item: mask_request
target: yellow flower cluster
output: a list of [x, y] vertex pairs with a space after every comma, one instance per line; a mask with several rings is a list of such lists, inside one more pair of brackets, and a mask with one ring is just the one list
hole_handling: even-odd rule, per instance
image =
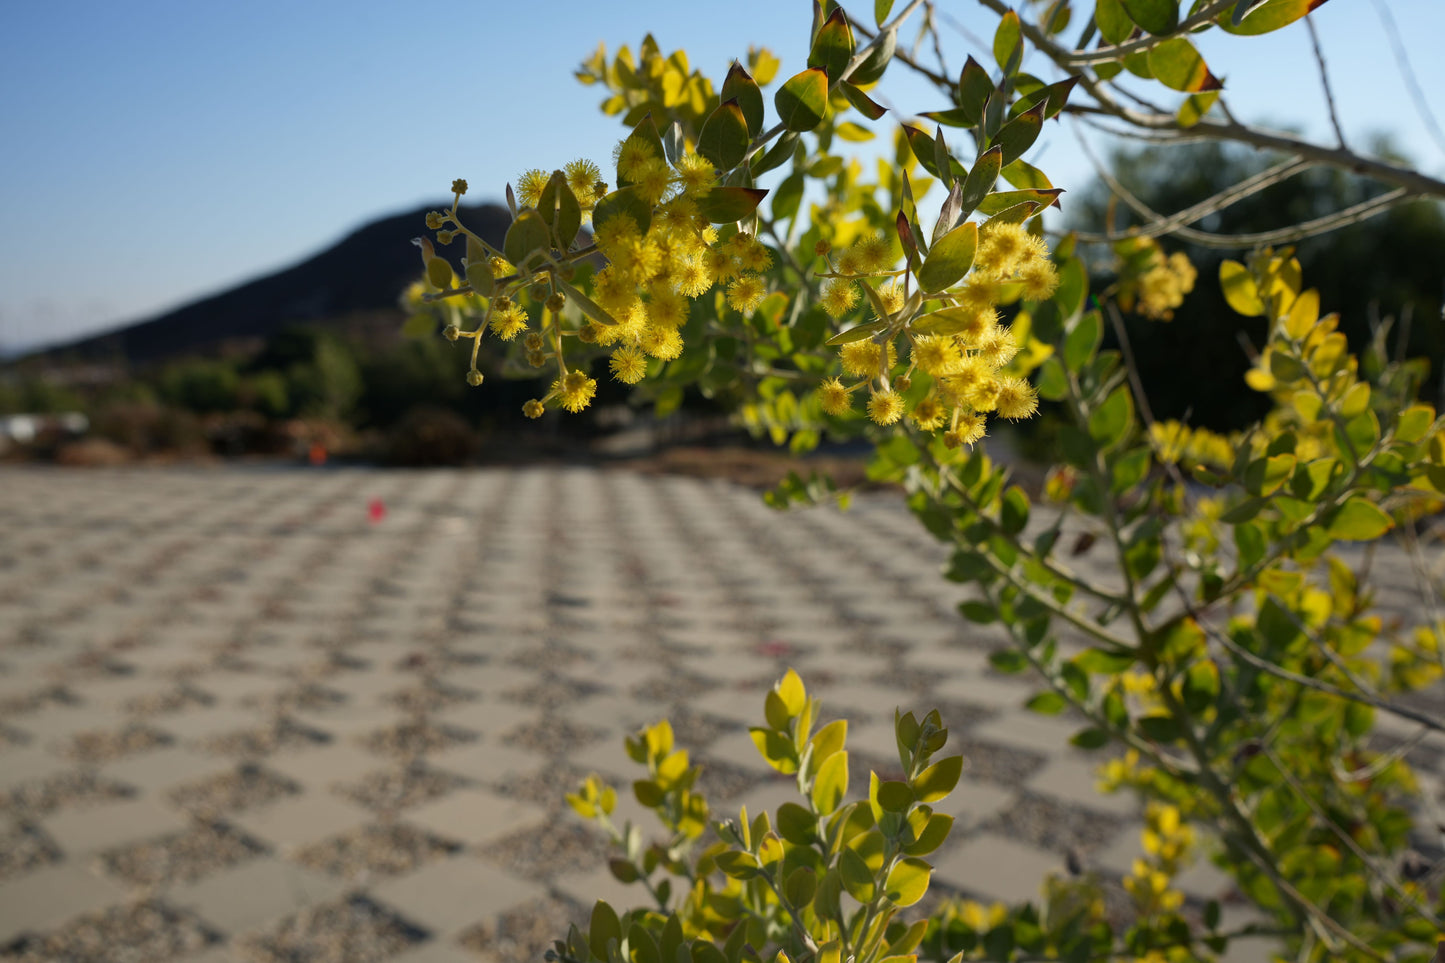
[[1161, 462], [1168, 464], [1204, 465], [1226, 470], [1233, 465], [1235, 457], [1235, 447], [1228, 438], [1203, 428], [1191, 428], [1177, 421], [1170, 420], [1151, 424], [1149, 431], [1156, 458]]
[[1184, 296], [1193, 290], [1197, 276], [1197, 271], [1187, 257], [1180, 251], [1166, 256], [1151, 239], [1148, 246], [1153, 249], [1148, 268], [1137, 276], [1131, 290], [1121, 289], [1120, 300], [1144, 316], [1154, 320], [1172, 320], [1174, 310], [1183, 303]]
[[[824, 413], [841, 416], [851, 409], [850, 393], [868, 384], [867, 414], [879, 425], [895, 424], [907, 414], [919, 429], [942, 432], [948, 446], [973, 445], [985, 435], [988, 412], [1010, 419], [1028, 418], [1038, 411], [1037, 390], [1024, 379], [1002, 373], [1021, 348], [1009, 327], [1001, 325], [996, 307], [1009, 285], [1031, 301], [1049, 297], [1059, 282], [1043, 240], [1016, 224], [989, 224], [981, 231], [972, 271], [964, 282], [944, 295], [946, 324], [930, 323], [926, 314], [918, 318], [899, 318], [907, 302], [904, 286], [891, 279], [866, 292], [887, 325], [877, 336], [841, 345], [840, 354], [844, 374], [865, 380], [849, 386], [836, 377], [821, 384], [818, 397]], [[860, 299], [860, 287], [870, 278], [890, 275], [898, 253], [880, 237], [865, 237], [837, 256], [820, 296], [823, 308], [834, 317], [846, 315]], [[903, 395], [919, 372], [929, 377], [929, 390], [908, 410]], [[897, 375], [899, 333], [909, 350], [908, 367]]]
[[1192, 827], [1182, 822], [1180, 811], [1174, 806], [1151, 802], [1146, 812], [1146, 826], [1142, 833], [1142, 843], [1145, 856], [1134, 861], [1131, 874], [1123, 880], [1123, 886], [1134, 899], [1141, 913], [1148, 914], [1173, 912], [1183, 904], [1184, 895], [1171, 887], [1173, 879], [1181, 870], [1192, 853], [1194, 835]]

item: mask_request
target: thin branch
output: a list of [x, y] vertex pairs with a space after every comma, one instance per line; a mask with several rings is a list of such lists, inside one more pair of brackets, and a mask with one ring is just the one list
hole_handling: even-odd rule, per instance
[[1074, 51], [1070, 53], [1055, 45], [1060, 52], [1059, 56], [1050, 53], [1050, 57], [1062, 67], [1082, 67], [1118, 60], [1130, 54], [1147, 51], [1172, 37], [1181, 35], [1212, 21], [1217, 15], [1234, 7], [1238, 0], [1215, 0], [1193, 15], [1180, 22], [1173, 32], [1160, 35], [1147, 35], [1138, 39], [1115, 45], [1101, 47], [1089, 52]]
[[1387, 4], [1380, 0], [1375, 0], [1375, 5], [1394, 52], [1394, 58], [1409, 91], [1416, 110], [1435, 143], [1441, 150], [1445, 152], [1445, 135], [1430, 108], [1429, 100], [1421, 88], [1409, 60], [1407, 52], [1401, 40], [1399, 31]]
[[1312, 15], [1303, 18], [1309, 33], [1320, 76], [1321, 84], [1325, 94], [1330, 120], [1341, 148], [1346, 148], [1346, 139], [1337, 112], [1336, 104], [1317, 30]]

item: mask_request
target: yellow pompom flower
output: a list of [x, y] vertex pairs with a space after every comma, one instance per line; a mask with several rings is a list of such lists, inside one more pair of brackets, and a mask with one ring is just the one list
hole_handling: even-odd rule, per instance
[[716, 284], [730, 280], [737, 276], [739, 271], [734, 259], [725, 249], [719, 247], [709, 249], [704, 258], [704, 265]]
[[645, 376], [647, 368], [647, 361], [643, 353], [633, 346], [625, 346], [614, 351], [610, 358], [609, 365], [615, 379], [626, 384], [636, 384]]
[[564, 173], [567, 183], [583, 209], [591, 208], [599, 198], [596, 189], [601, 179], [601, 172], [597, 164], [587, 159], [577, 159], [565, 165]]
[[693, 255], [681, 261], [674, 270], [673, 280], [678, 292], [685, 297], [693, 298], [701, 295], [710, 289], [713, 283], [712, 275], [701, 258]]
[[905, 297], [902, 285], [898, 281], [893, 281], [878, 287], [877, 292], [889, 315], [895, 314], [904, 307]]
[[552, 393], [559, 396], [561, 405], [570, 412], [577, 413], [585, 409], [595, 395], [597, 386], [596, 381], [583, 372], [574, 370], [569, 372], [553, 384]]
[[516, 336], [527, 328], [528, 317], [525, 311], [513, 301], [503, 309], [493, 311], [490, 321], [490, 327], [494, 334], [505, 341], [513, 340]]
[[679, 158], [677, 165], [683, 191], [688, 194], [700, 194], [710, 190], [716, 180], [716, 174], [711, 162], [691, 151]]
[[1057, 272], [1052, 262], [1045, 258], [1041, 258], [1029, 262], [1020, 269], [1018, 276], [1023, 285], [1023, 298], [1034, 301], [1041, 301], [1050, 297], [1058, 287], [1059, 279]]
[[726, 298], [728, 305], [741, 314], [750, 315], [764, 299], [766, 292], [762, 277], [755, 274], [742, 274], [728, 286]]
[[541, 417], [545, 411], [545, 407], [541, 401], [536, 399], [531, 399], [524, 403], [523, 408], [523, 412], [524, 416], [530, 419], [536, 419]]
[[523, 207], [531, 207], [535, 208], [550, 178], [550, 173], [536, 168], [525, 171], [519, 178], [516, 194], [519, 204]]
[[843, 368], [846, 373], [854, 376], [872, 378], [877, 377], [880, 372], [880, 364], [883, 356], [881, 344], [870, 340], [861, 340], [842, 345], [840, 349], [840, 355]]
[[836, 265], [837, 273], [847, 275], [862, 275], [866, 273], [863, 260], [855, 248], [849, 248], [838, 257]]
[[673, 183], [673, 177], [671, 169], [663, 158], [653, 157], [637, 165], [636, 172], [630, 177], [640, 197], [650, 205], [656, 205], [666, 197]]
[[914, 362], [932, 377], [938, 378], [955, 373], [963, 361], [962, 351], [951, 336], [923, 335], [914, 339], [912, 355]]
[[1036, 388], [1024, 379], [1012, 377], [1005, 377], [998, 380], [999, 387], [995, 401], [996, 412], [1001, 416], [1014, 420], [1025, 419], [1034, 415], [1038, 409], [1038, 402]]
[[619, 143], [614, 151], [615, 163], [619, 176], [630, 181], [635, 181], [643, 165], [655, 158], [652, 148], [642, 140], [630, 138]]
[[863, 273], [878, 273], [889, 269], [896, 259], [891, 241], [881, 235], [873, 235], [857, 241], [852, 249], [856, 254]]
[[689, 303], [683, 295], [675, 291], [663, 289], [654, 291], [648, 307], [648, 315], [651, 324], [674, 329], [681, 327], [687, 320], [689, 312]]
[[883, 390], [872, 394], [868, 402], [867, 409], [870, 419], [877, 424], [885, 426], [896, 423], [903, 415], [905, 407], [903, 397], [891, 390]]
[[935, 396], [929, 395], [917, 404], [910, 416], [916, 425], [923, 430], [935, 430], [943, 426], [947, 419], [947, 412]]
[[856, 282], [841, 278], [833, 278], [826, 280], [821, 289], [820, 303], [825, 312], [834, 319], [845, 316], [856, 305], [859, 298]]
[[962, 445], [971, 445], [982, 439], [986, 433], [986, 423], [984, 417], [976, 413], [965, 413], [960, 415], [954, 427], [944, 434], [945, 445], [950, 448], [956, 448]]
[[683, 346], [683, 340], [678, 329], [655, 326], [650, 326], [640, 338], [640, 345], [645, 352], [655, 358], [666, 361], [673, 360], [680, 356]]
[[842, 384], [841, 380], [835, 377], [824, 382], [819, 386], [819, 396], [822, 409], [826, 414], [837, 416], [844, 414], [851, 410], [851, 399], [848, 389]]
[[989, 365], [996, 368], [1006, 365], [1018, 352], [1017, 342], [1010, 328], [1002, 328], [994, 325], [974, 343], [980, 357]]
[[974, 270], [991, 277], [1002, 279], [1010, 278], [1015, 272], [1035, 250], [1033, 240], [1024, 227], [1018, 224], [991, 222], [981, 231], [974, 264]]

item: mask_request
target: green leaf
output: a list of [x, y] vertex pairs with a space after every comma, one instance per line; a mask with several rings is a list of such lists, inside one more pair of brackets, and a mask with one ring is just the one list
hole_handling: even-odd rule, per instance
[[1209, 70], [1203, 58], [1190, 40], [1183, 37], [1174, 37], [1160, 43], [1149, 51], [1148, 57], [1150, 69], [1158, 80], [1172, 89], [1187, 93], [1205, 92], [1221, 89], [1223, 85]]
[[1102, 447], [1111, 448], [1122, 442], [1133, 425], [1135, 414], [1132, 396], [1127, 386], [1121, 385], [1112, 392], [1099, 407], [1090, 414], [1088, 423], [1090, 437]]
[[889, 901], [898, 906], [910, 906], [919, 901], [928, 890], [931, 872], [931, 866], [923, 860], [911, 857], [899, 860], [889, 872], [884, 887], [884, 894]]
[[1205, 117], [1219, 97], [1219, 90], [1212, 90], [1206, 92], [1193, 94], [1184, 100], [1176, 114], [1176, 118], [1181, 127], [1188, 128], [1195, 126]]
[[894, 0], [875, 0], [874, 4], [875, 10], [875, 23], [880, 26], [887, 20], [893, 6]]
[[997, 180], [1003, 165], [1002, 148], [993, 147], [980, 155], [964, 181], [962, 194], [960, 200], [960, 218], [967, 218], [989, 194]]
[[810, 845], [817, 835], [816, 819], [810, 811], [797, 803], [785, 802], [777, 809], [777, 827], [779, 835], [787, 841], [796, 845]]
[[1166, 715], [1149, 715], [1141, 717], [1137, 721], [1138, 727], [1147, 738], [1158, 743], [1169, 743], [1181, 737], [1183, 732], [1181, 725], [1174, 717]]
[[968, 122], [963, 126], [974, 127], [982, 121], [985, 105], [995, 88], [987, 72], [970, 54], [961, 72], [956, 99], [959, 109]]
[[650, 225], [651, 217], [651, 207], [637, 193], [635, 188], [625, 187], [608, 194], [598, 201], [594, 208], [592, 221], [595, 226], [601, 226], [616, 216], [623, 215], [630, 216], [636, 224], [639, 231], [645, 233]]
[[966, 222], [941, 237], [929, 252], [923, 264], [917, 272], [920, 289], [925, 292], [942, 291], [962, 279], [972, 266], [977, 245], [978, 228], [974, 222]]
[[1027, 659], [1022, 653], [1006, 649], [993, 652], [989, 657], [990, 664], [996, 671], [1007, 674], [1016, 674], [1024, 671], [1030, 667]]
[[1080, 731], [1070, 738], [1069, 742], [1076, 747], [1087, 750], [1092, 750], [1101, 748], [1109, 743], [1111, 737], [1105, 729], [1090, 727]]
[[934, 813], [929, 815], [924, 826], [916, 835], [913, 842], [907, 844], [902, 848], [906, 854], [912, 856], [925, 856], [935, 851], [945, 842], [954, 822], [954, 816], [942, 813]]
[[860, 854], [852, 848], [845, 848], [839, 856], [838, 867], [844, 889], [855, 899], [865, 904], [873, 900], [876, 888], [872, 872]]
[[775, 107], [786, 130], [800, 132], [811, 131], [822, 122], [827, 112], [829, 79], [825, 71], [817, 68], [810, 68], [791, 77], [775, 94]]
[[1060, 187], [1047, 189], [1031, 189], [1011, 191], [1001, 191], [990, 194], [980, 202], [977, 209], [981, 213], [987, 215], [995, 215], [1015, 209], [1024, 204], [1030, 205], [1030, 211], [1051, 205], [1057, 206], [1057, 198], [1064, 191]]
[[922, 803], [931, 803], [941, 800], [951, 793], [958, 783], [962, 770], [963, 756], [947, 757], [930, 766], [913, 779], [911, 784], [918, 801]]
[[581, 224], [581, 206], [566, 181], [563, 171], [554, 171], [538, 200], [536, 209], [547, 225], [552, 237], [552, 243], [559, 251], [566, 251], [576, 236]]
[[815, 810], [822, 815], [828, 815], [836, 811], [847, 791], [848, 784], [847, 751], [838, 751], [827, 758], [820, 765], [811, 790], [811, 798]]
[[1025, 704], [1025, 708], [1033, 712], [1044, 715], [1056, 715], [1063, 711], [1068, 705], [1068, 701], [1064, 696], [1052, 691], [1045, 691], [1034, 696]]
[[751, 165], [751, 173], [755, 177], [781, 166], [792, 158], [799, 138], [797, 133], [789, 131], [781, 135], [766, 152], [756, 155]]
[[1020, 18], [1016, 12], [1010, 9], [1002, 16], [993, 41], [994, 58], [1006, 77], [1017, 72], [1023, 53], [1023, 43]]
[[1027, 190], [1048, 190], [1053, 187], [1044, 172], [1021, 160], [1014, 161], [1001, 170], [1002, 176], [1012, 185], [1017, 188]]
[[699, 212], [712, 223], [728, 223], [740, 220], [751, 214], [767, 194], [767, 190], [758, 188], [725, 186], [712, 188], [697, 201]]
[[880, 80], [895, 55], [897, 46], [897, 27], [892, 27], [880, 33], [868, 46], [863, 59], [849, 76], [846, 82], [856, 85], [870, 85]]
[[625, 884], [629, 884], [638, 880], [641, 876], [636, 867], [628, 860], [621, 858], [611, 858], [608, 863], [609, 870], [615, 879]]
[[907, 783], [899, 781], [889, 781], [879, 781], [873, 794], [874, 800], [884, 812], [903, 813], [914, 801], [914, 793]]
[[797, 759], [795, 749], [787, 736], [774, 730], [761, 727], [750, 727], [749, 732], [754, 743], [765, 760], [771, 766], [780, 773], [789, 774], [797, 771]]
[[1152, 35], [1161, 36], [1172, 33], [1178, 26], [1178, 0], [1120, 0], [1130, 19]]
[[1068, 369], [1074, 371], [1081, 371], [1088, 362], [1092, 359], [1102, 340], [1102, 319], [1098, 313], [1091, 311], [1081, 316], [1074, 326], [1067, 333], [1063, 346], [1062, 357]]
[[817, 891], [817, 877], [815, 872], [810, 866], [800, 866], [788, 873], [783, 885], [783, 895], [793, 907], [805, 907], [811, 902]]
[[845, 95], [854, 108], [871, 120], [877, 120], [886, 113], [886, 108], [876, 103], [863, 91], [850, 82], [844, 82], [841, 86]]
[[507, 261], [521, 268], [534, 253], [546, 250], [549, 245], [550, 236], [547, 225], [536, 211], [529, 209], [523, 209], [509, 227], [504, 240], [503, 251]]
[[838, 81], [853, 55], [855, 47], [854, 38], [846, 16], [841, 7], [836, 7], [822, 25], [814, 39], [808, 58], [808, 67], [825, 70], [829, 82]]
[[1004, 494], [1000, 508], [1000, 526], [1007, 535], [1017, 535], [1027, 524], [1030, 512], [1029, 500], [1023, 489], [1013, 484]]
[[1134, 653], [1125, 651], [1112, 651], [1095, 647], [1087, 649], [1074, 658], [1073, 662], [1086, 672], [1098, 674], [1113, 675], [1123, 672], [1133, 665], [1137, 658]]
[[1379, 537], [1394, 527], [1394, 523], [1390, 516], [1375, 504], [1361, 497], [1352, 497], [1333, 513], [1327, 523], [1326, 530], [1331, 538], [1347, 541], [1368, 541]]
[[1021, 157], [1037, 139], [1041, 131], [1045, 104], [1041, 103], [1026, 111], [1004, 125], [993, 139], [993, 144], [1002, 150], [1002, 163], [1006, 165]]
[[1295, 455], [1290, 454], [1280, 454], [1252, 461], [1246, 468], [1244, 474], [1245, 488], [1251, 495], [1268, 496], [1280, 489], [1292, 476], [1296, 467]]
[[731, 171], [743, 160], [750, 143], [749, 123], [737, 100], [732, 98], [723, 102], [709, 115], [698, 135], [697, 152], [721, 171]]
[[1135, 28], [1134, 23], [1129, 17], [1120, 0], [1096, 0], [1095, 11], [1095, 21], [1104, 39], [1111, 45], [1117, 45], [1126, 41]]
[[[1229, 11], [1221, 14], [1218, 21], [1226, 32], [1237, 35], [1254, 36], [1274, 31], [1290, 24], [1322, 5], [1326, 0], [1268, 0], [1250, 11], [1237, 23]], [[1241, 3], [1235, 10], [1249, 9]]]
[[853, 326], [829, 339], [824, 343], [829, 346], [838, 346], [866, 339], [879, 332], [885, 330], [888, 324], [887, 319], [876, 319], [876, 320]]
[[607, 948], [609, 941], [621, 942], [621, 929], [619, 917], [610, 905], [602, 900], [598, 900], [593, 909], [589, 925], [588, 944], [591, 951], [600, 961], [608, 959]]
[[716, 866], [727, 876], [738, 879], [749, 879], [760, 874], [760, 868], [757, 858], [750, 853], [743, 851], [733, 850], [718, 854], [715, 858]]
[[738, 62], [734, 61], [723, 84], [719, 98], [725, 103], [732, 101], [736, 103], [745, 118], [747, 131], [750, 136], [755, 137], [761, 132], [765, 118], [764, 100], [758, 84]]

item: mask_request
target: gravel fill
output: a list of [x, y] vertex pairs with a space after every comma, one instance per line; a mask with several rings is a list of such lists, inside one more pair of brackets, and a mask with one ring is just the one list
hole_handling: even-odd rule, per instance
[[39, 827], [28, 823], [19, 822], [0, 826], [0, 882], [42, 866], [58, 861], [63, 857], [60, 849]]
[[75, 769], [19, 784], [0, 794], [0, 811], [37, 816], [45, 815], [66, 806], [94, 804], [126, 798], [135, 793], [131, 788], [119, 782], [103, 779], [91, 772]]
[[[577, 791], [590, 772], [570, 763], [543, 764], [535, 771], [492, 782], [490, 786], [500, 794], [509, 798], [516, 798], [533, 803], [550, 812], [564, 810], [573, 812], [565, 800], [565, 794]], [[631, 791], [629, 783], [615, 787], [619, 795]]]
[[0, 725], [0, 750], [26, 745], [31, 741], [31, 737], [23, 731], [4, 725]]
[[479, 925], [463, 933], [459, 941], [467, 949], [499, 963], [537, 963], [556, 940], [565, 939], [570, 924], [575, 923], [583, 928], [588, 925], [590, 911], [568, 900], [552, 898], [535, 901], [513, 909], [499, 917], [494, 923]]
[[404, 712], [419, 714], [473, 701], [477, 698], [477, 693], [470, 690], [435, 682], [430, 682], [403, 688], [386, 697], [386, 702]]
[[207, 816], [250, 809], [284, 797], [298, 794], [301, 790], [298, 784], [280, 775], [251, 763], [244, 763], [230, 771], [202, 778], [174, 788], [167, 794], [171, 802], [198, 815]]
[[198, 689], [184, 684], [170, 689], [155, 693], [132, 697], [124, 703], [123, 710], [128, 714], [145, 717], [176, 712], [191, 708], [198, 708], [213, 705], [216, 701], [214, 697]]
[[947, 749], [949, 754], [961, 751], [965, 760], [962, 776], [962, 781], [977, 780], [1012, 788], [1019, 787], [1040, 769], [1046, 762], [1046, 756], [1025, 750], [972, 739], [966, 735], [956, 736], [951, 731]]
[[278, 751], [304, 748], [329, 742], [332, 738], [327, 733], [305, 726], [287, 717], [283, 716], [255, 728], [236, 731], [211, 738], [204, 743], [204, 749], [225, 755], [264, 756]]
[[504, 741], [519, 748], [547, 756], [564, 755], [607, 736], [606, 730], [576, 723], [555, 717], [551, 717], [514, 728], [504, 736]]
[[572, 813], [554, 817], [553, 823], [544, 831], [530, 828], [513, 834], [497, 842], [487, 844], [479, 850], [480, 854], [513, 874], [545, 882], [565, 874], [583, 874], [603, 864], [611, 852], [611, 844], [600, 831], [579, 822]]
[[283, 711], [324, 711], [344, 704], [347, 700], [347, 695], [314, 682], [305, 682], [284, 688], [278, 692], [264, 695], [251, 695], [242, 700], [242, 706]]
[[121, 878], [133, 886], [155, 886], [178, 882], [195, 882], [215, 872], [263, 854], [266, 847], [225, 824], [217, 822], [196, 825], [185, 831], [110, 851], [101, 855], [100, 862], [105, 871]]
[[475, 733], [455, 727], [436, 725], [426, 721], [406, 721], [376, 730], [362, 737], [361, 744], [371, 752], [396, 758], [409, 758], [463, 743], [474, 741], [478, 737]]
[[87, 763], [100, 763], [171, 744], [174, 740], [167, 733], [142, 725], [129, 725], [117, 730], [97, 730], [78, 733], [71, 738], [65, 748], [65, 754], [75, 760]]
[[305, 847], [296, 852], [293, 858], [305, 865], [356, 882], [362, 882], [373, 876], [393, 876], [405, 874], [437, 858], [453, 854], [462, 848], [460, 843], [449, 841], [404, 824], [370, 824]]
[[678, 673], [654, 676], [630, 689], [630, 695], [638, 701], [664, 705], [684, 701], [711, 691], [716, 688], [717, 684], [691, 674]]
[[158, 963], [199, 952], [222, 938], [192, 915], [175, 909], [159, 901], [146, 900], [111, 907], [99, 912], [84, 915], [45, 935], [22, 935], [0, 949], [0, 960], [23, 963]]
[[447, 771], [421, 765], [404, 765], [400, 767], [379, 770], [369, 773], [356, 782], [335, 785], [333, 791], [377, 813], [393, 813], [439, 797], [455, 789], [469, 785], [472, 781]]
[[63, 686], [57, 685], [49, 685], [29, 692], [8, 696], [0, 700], [0, 717], [26, 714], [37, 711], [49, 705], [77, 705], [80, 701], [76, 696]]
[[379, 963], [424, 940], [427, 933], [393, 912], [362, 895], [353, 895], [336, 902], [308, 908], [286, 919], [266, 933], [243, 937], [233, 943], [244, 959], [259, 963]]
[[716, 760], [703, 760], [699, 763], [701, 771], [693, 789], [715, 806], [719, 801], [731, 800], [769, 780], [769, 774], [774, 772], [759, 758], [759, 768], [749, 769]]
[[1017, 795], [1008, 808], [996, 814], [978, 828], [978, 832], [991, 831], [1030, 844], [1049, 852], [1061, 855], [1072, 849], [1082, 853], [1096, 849], [1111, 840], [1130, 820], [1118, 816], [1082, 809], [1045, 796], [1024, 792]]

